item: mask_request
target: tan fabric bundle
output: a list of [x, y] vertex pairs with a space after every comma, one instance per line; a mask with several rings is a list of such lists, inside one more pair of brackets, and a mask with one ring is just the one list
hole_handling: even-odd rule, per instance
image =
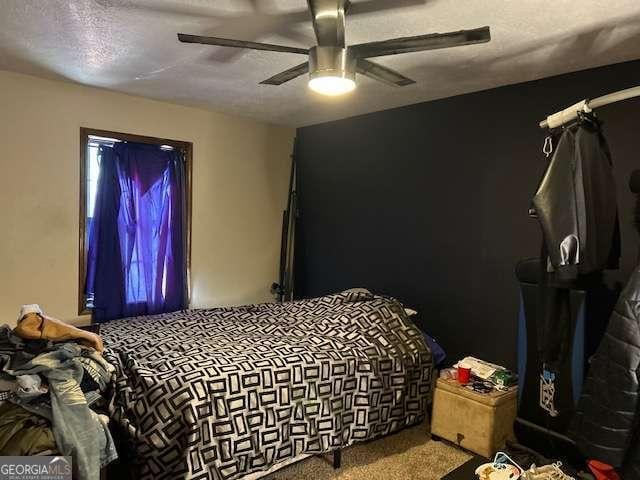
[[17, 326], [14, 330], [15, 334], [24, 339], [30, 340], [41, 339], [59, 342], [70, 340], [77, 340], [84, 345], [91, 347], [99, 352], [103, 352], [104, 348], [101, 337], [91, 332], [86, 331], [67, 324], [57, 319], [35, 312], [29, 312], [20, 318]]

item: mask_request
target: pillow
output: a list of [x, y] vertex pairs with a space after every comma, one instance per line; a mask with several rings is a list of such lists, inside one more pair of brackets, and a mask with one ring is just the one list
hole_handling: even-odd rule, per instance
[[[446, 354], [442, 347], [438, 344], [436, 340], [425, 332], [422, 332], [423, 336], [428, 347], [432, 354], [434, 360], [434, 364], [437, 368], [442, 365], [446, 358]], [[410, 319], [417, 316], [418, 312], [410, 308], [404, 308], [405, 312]]]
[[343, 293], [360, 293], [371, 294], [370, 290], [369, 290], [365, 288], [356, 287], [358, 288], [354, 288], [348, 289], [343, 291]]

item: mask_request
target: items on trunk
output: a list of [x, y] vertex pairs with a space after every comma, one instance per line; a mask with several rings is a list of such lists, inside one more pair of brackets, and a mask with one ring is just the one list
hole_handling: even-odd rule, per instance
[[507, 390], [518, 382], [515, 374], [504, 367], [497, 365], [469, 356], [456, 363], [453, 368], [446, 369], [442, 370], [440, 375], [444, 378], [455, 379], [462, 385], [466, 385], [471, 389], [480, 393], [488, 393], [495, 389], [502, 390]]
[[504, 367], [499, 366], [473, 357], [468, 356], [463, 359], [456, 364], [455, 367], [463, 366], [470, 369], [474, 376], [478, 377], [484, 380], [488, 380], [493, 374], [500, 370], [505, 370]]

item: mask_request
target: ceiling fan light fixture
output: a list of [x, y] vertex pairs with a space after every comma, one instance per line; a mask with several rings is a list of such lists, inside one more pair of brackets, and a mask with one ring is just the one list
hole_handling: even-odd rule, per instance
[[345, 94], [354, 90], [356, 86], [355, 79], [355, 61], [348, 53], [346, 48], [318, 46], [310, 49], [309, 58], [309, 88], [318, 93], [329, 96], [336, 96]]
[[310, 79], [308, 84], [310, 89], [320, 94], [330, 96], [339, 96], [353, 91], [356, 87], [355, 81], [350, 78], [339, 76], [328, 75], [326, 76], [317, 76]]
[[307, 0], [308, 9], [311, 14], [317, 45], [310, 48], [305, 48], [252, 41], [178, 33], [179, 42], [298, 54], [308, 56], [308, 61], [295, 65], [260, 82], [261, 85], [273, 85], [278, 86], [309, 73], [309, 88], [324, 95], [342, 95], [354, 90], [356, 73], [391, 86], [406, 87], [417, 82], [394, 70], [369, 59], [379, 57], [483, 43], [491, 40], [490, 28], [486, 26], [474, 29], [440, 33], [432, 33], [350, 45], [345, 43], [345, 16], [351, 4], [351, 0]]

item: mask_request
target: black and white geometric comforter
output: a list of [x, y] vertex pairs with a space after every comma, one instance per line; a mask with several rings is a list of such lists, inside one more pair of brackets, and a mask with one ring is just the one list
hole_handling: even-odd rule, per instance
[[135, 446], [141, 479], [233, 479], [270, 468], [279, 463], [300, 455], [326, 452], [401, 429], [423, 420], [431, 387], [432, 361], [421, 334], [407, 317], [400, 302], [364, 292], [345, 292], [320, 298], [284, 303], [185, 311], [168, 314], [113, 321], [101, 326], [106, 348], [105, 357], [118, 369], [111, 416], [125, 429]]

